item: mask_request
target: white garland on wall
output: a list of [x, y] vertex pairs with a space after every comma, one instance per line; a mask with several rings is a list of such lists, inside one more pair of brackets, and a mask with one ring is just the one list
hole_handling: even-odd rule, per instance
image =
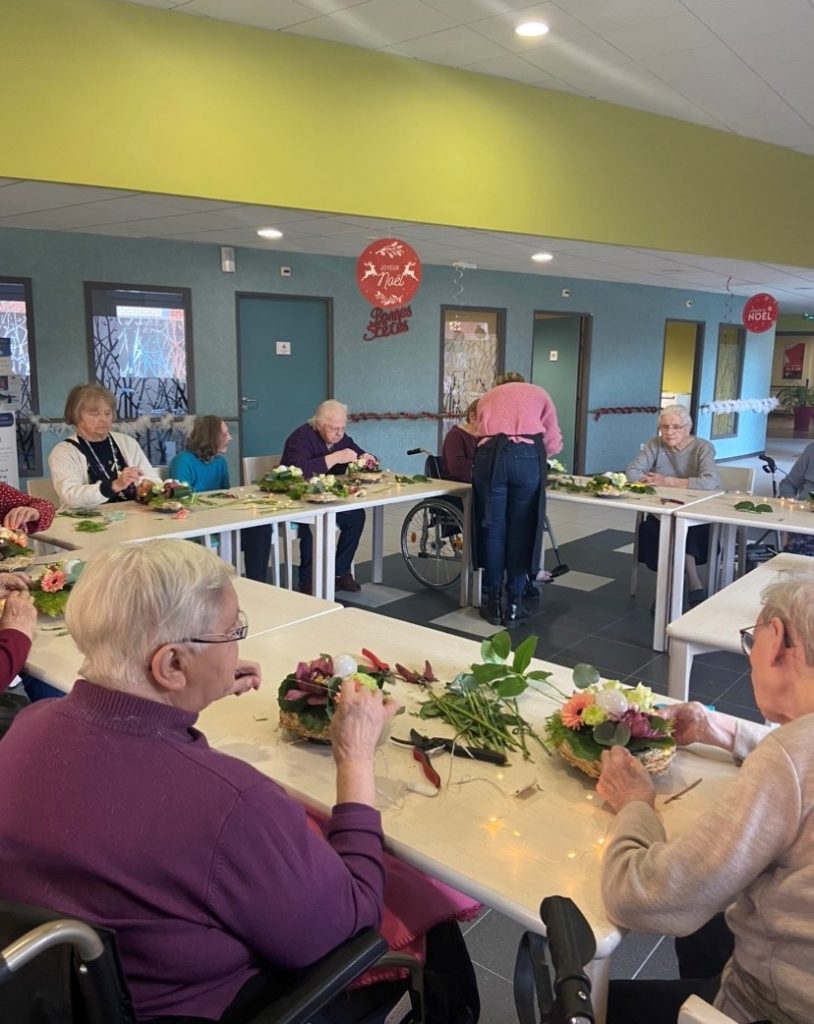
[[699, 407], [699, 411], [713, 414], [751, 412], [761, 414], [767, 414], [777, 407], [779, 403], [777, 397], [768, 397], [766, 398], [752, 398], [715, 401], [703, 404]]
[[[115, 422], [112, 427], [113, 431], [130, 436], [150, 430], [177, 430], [185, 436], [189, 435], [197, 417], [190, 415], [183, 417], [176, 417], [170, 414], [159, 416], [144, 415], [132, 420]], [[48, 433], [65, 436], [75, 433], [75, 427], [63, 421], [50, 420], [44, 419], [37, 415], [32, 414], [20, 416], [20, 419], [31, 423], [40, 434]]]

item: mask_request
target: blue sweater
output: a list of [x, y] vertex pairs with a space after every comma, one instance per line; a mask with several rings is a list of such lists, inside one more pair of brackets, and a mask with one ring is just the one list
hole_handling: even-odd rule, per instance
[[205, 462], [189, 451], [185, 451], [176, 454], [169, 466], [168, 474], [170, 478], [189, 484], [193, 492], [208, 491], [226, 489], [230, 486], [227, 462], [222, 455], [217, 455], [209, 462]]

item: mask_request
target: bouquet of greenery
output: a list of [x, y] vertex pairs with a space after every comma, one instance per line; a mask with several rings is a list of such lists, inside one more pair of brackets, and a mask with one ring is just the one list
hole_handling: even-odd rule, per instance
[[616, 497], [624, 493], [643, 494], [655, 494], [655, 488], [650, 485], [642, 483], [628, 483], [625, 473], [617, 472], [606, 472], [581, 480], [571, 475], [549, 478], [548, 485], [550, 489], [563, 489], [570, 493], [580, 493], [591, 494], [601, 497]]
[[29, 545], [27, 534], [23, 531], [19, 531], [4, 527], [0, 527], [0, 566], [3, 570], [8, 571], [28, 565], [35, 555]]
[[616, 681], [601, 682], [598, 671], [590, 665], [578, 664], [573, 671], [574, 682], [578, 689], [559, 709], [546, 720], [545, 731], [546, 740], [564, 760], [592, 777], [599, 777], [601, 770], [600, 758], [603, 751], [615, 745], [625, 746], [652, 775], [665, 771], [675, 753], [675, 742], [672, 736], [673, 723], [655, 713], [655, 696], [650, 688], [640, 683], [635, 687], [627, 687]]
[[296, 500], [303, 496], [306, 489], [303, 472], [300, 468], [293, 466], [280, 465], [271, 470], [263, 479], [257, 482], [260, 490], [270, 493], [285, 494]]
[[162, 482], [156, 482], [149, 480], [144, 480], [138, 485], [136, 493], [136, 501], [162, 511], [177, 511], [194, 503], [194, 495], [189, 484], [173, 479], [168, 479]]
[[372, 483], [381, 479], [383, 471], [377, 459], [371, 455], [366, 455], [348, 464], [346, 470], [348, 476], [360, 482]]
[[353, 491], [354, 485], [342, 477], [338, 477], [332, 474], [321, 474], [311, 477], [307, 484], [304, 495], [305, 501], [331, 501], [337, 498], [347, 498]]
[[32, 581], [29, 588], [35, 606], [40, 613], [55, 618], [63, 615], [70, 592], [80, 576], [85, 563], [77, 558], [46, 565], [41, 575]]

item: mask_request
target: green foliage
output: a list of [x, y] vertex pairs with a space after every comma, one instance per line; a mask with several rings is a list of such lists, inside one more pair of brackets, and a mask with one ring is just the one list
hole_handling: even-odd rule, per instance
[[80, 508], [76, 509], [65, 509], [58, 512], [57, 515], [80, 519], [102, 518], [102, 514], [99, 510], [91, 508]]
[[803, 384], [798, 385], [788, 385], [778, 388], [775, 392], [774, 396], [778, 399], [779, 403], [782, 408], [790, 409], [814, 406], [814, 389]]
[[411, 475], [395, 474], [394, 479], [396, 483], [410, 484], [415, 483], [426, 483], [430, 482], [430, 478], [422, 474]]
[[39, 589], [32, 588], [30, 591], [32, 599], [37, 611], [47, 616], [55, 618], [63, 615], [70, 591], [64, 590], [52, 593], [46, 592]]
[[734, 510], [748, 512], [756, 514], [769, 513], [774, 511], [771, 505], [763, 503], [756, 504], [749, 500], [745, 500], [739, 502], [734, 505]]
[[579, 663], [572, 669], [572, 678], [575, 686], [579, 689], [585, 689], [591, 686], [597, 685], [601, 679], [599, 671], [592, 665], [585, 663]]
[[98, 521], [87, 519], [83, 519], [75, 524], [74, 529], [78, 532], [94, 533], [106, 531], [108, 523], [102, 521]]

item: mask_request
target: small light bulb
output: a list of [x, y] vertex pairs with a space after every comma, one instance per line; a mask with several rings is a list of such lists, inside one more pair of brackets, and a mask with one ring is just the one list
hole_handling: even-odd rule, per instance
[[551, 262], [554, 258], [552, 253], [546, 252], [539, 252], [532, 255], [531, 258], [532, 261], [540, 263], [544, 263]]
[[522, 23], [515, 28], [515, 33], [520, 36], [526, 38], [533, 38], [543, 36], [549, 32], [549, 26], [542, 22], [532, 21]]
[[275, 240], [283, 237], [283, 233], [278, 229], [269, 227], [267, 228], [262, 228], [257, 230], [257, 235], [265, 239]]

